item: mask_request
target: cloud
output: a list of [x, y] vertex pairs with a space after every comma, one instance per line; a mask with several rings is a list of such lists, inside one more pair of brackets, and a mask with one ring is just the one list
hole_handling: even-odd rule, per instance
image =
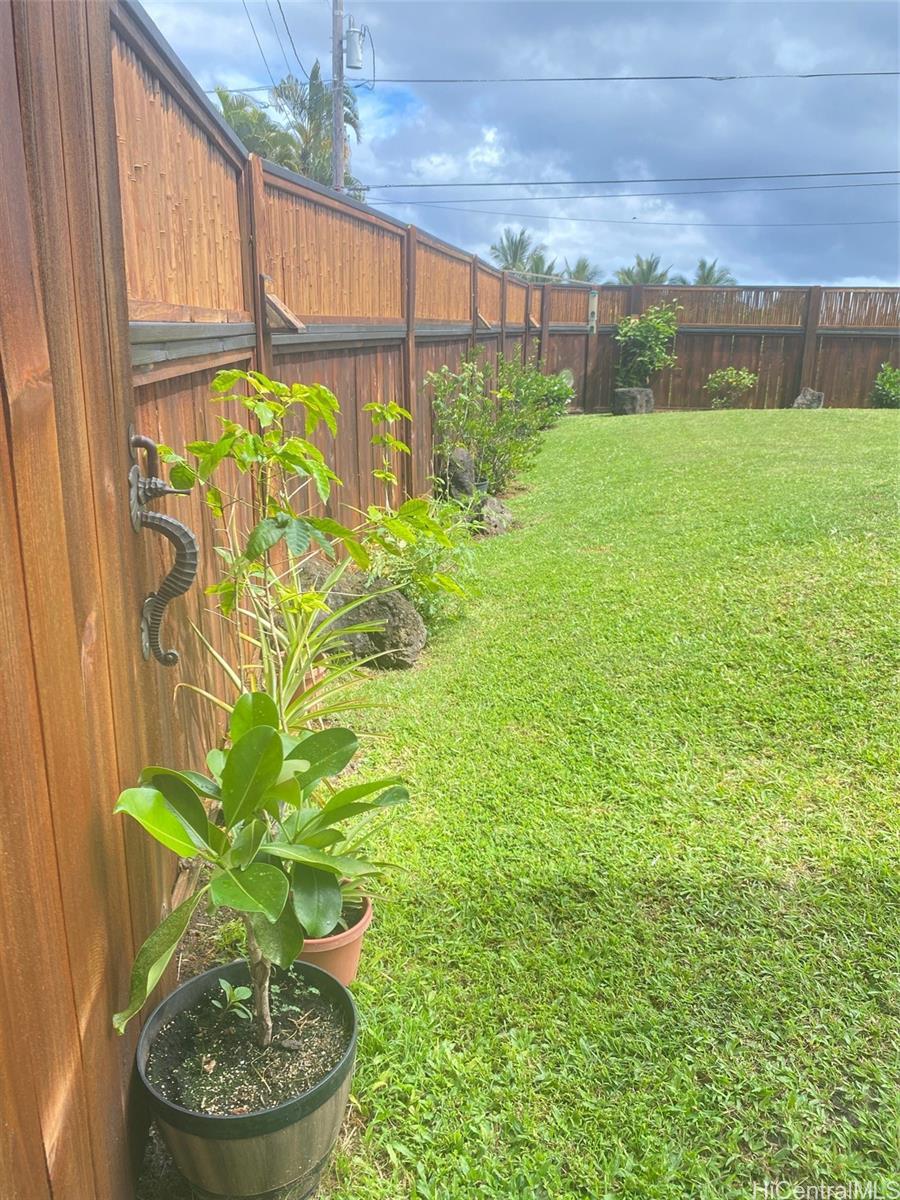
[[[898, 281], [900, 256], [895, 225], [787, 225], [791, 222], [882, 221], [898, 217], [897, 187], [727, 192], [728, 184], [660, 184], [657, 191], [710, 189], [711, 195], [575, 200], [570, 193], [617, 191], [609, 186], [553, 188], [549, 181], [882, 170], [900, 166], [896, 79], [864, 79], [458, 85], [377, 83], [374, 92], [358, 89], [364, 142], [353, 150], [353, 172], [372, 187], [371, 198], [396, 201], [384, 210], [485, 256], [505, 224], [526, 224], [560, 258], [586, 254], [609, 274], [637, 253], [658, 253], [676, 269], [690, 274], [699, 256], [716, 257], [745, 282]], [[817, 70], [897, 70], [898, 31], [894, 4], [877, 0], [790, 0], [735, 3], [605, 2], [456, 3], [414, 0], [355, 0], [354, 16], [373, 30], [378, 78], [766, 73]], [[265, 83], [267, 76], [239, 0], [152, 0], [147, 9], [203, 85]], [[307, 65], [319, 57], [328, 72], [330, 27], [327, 4], [284, 2], [298, 51]], [[281, 74], [294, 60], [275, 6], [248, 0], [251, 17], [272, 71]], [[447, 184], [510, 180], [545, 181], [531, 188], [447, 188]], [[378, 192], [378, 184], [431, 181], [442, 188]], [[546, 202], [519, 198], [531, 194], [554, 196]], [[779, 180], [757, 181], [758, 188], [779, 186]], [[498, 205], [487, 197], [516, 196]], [[656, 189], [627, 185], [622, 192]]]

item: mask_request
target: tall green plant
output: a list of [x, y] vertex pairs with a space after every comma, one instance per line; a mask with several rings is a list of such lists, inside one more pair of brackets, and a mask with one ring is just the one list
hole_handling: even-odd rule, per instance
[[507, 359], [501, 353], [494, 373], [481, 355], [472, 355], [462, 362], [457, 372], [445, 366], [425, 378], [433, 393], [435, 455], [439, 478], [445, 478], [446, 465], [455, 449], [462, 448], [470, 452], [475, 465], [476, 481], [481, 481], [493, 493], [502, 491], [514, 477], [532, 462], [540, 442], [540, 432], [559, 419], [573, 393], [571, 385], [560, 376], [545, 375], [533, 360], [524, 365], [515, 358]]
[[275, 700], [263, 692], [241, 694], [230, 716], [227, 750], [212, 749], [206, 759], [210, 775], [152, 765], [142, 771], [138, 785], [120, 793], [115, 811], [130, 816], [168, 850], [206, 865], [209, 873], [202, 887], [164, 919], [142, 944], [133, 964], [127, 1006], [112, 1018], [117, 1032], [123, 1033], [129, 1021], [140, 1011], [163, 974], [202, 900], [214, 911], [223, 905], [240, 913], [247, 933], [247, 955], [253, 991], [257, 1041], [264, 1047], [272, 1041], [270, 986], [273, 963], [288, 969], [301, 951], [305, 936], [321, 937], [331, 932], [339, 921], [343, 900], [340, 881], [346, 879], [357, 884], [380, 873], [380, 866], [361, 854], [345, 824], [363, 814], [389, 809], [409, 799], [406, 789], [393, 777], [338, 787], [330, 782], [349, 765], [359, 746], [350, 729], [331, 728], [297, 737], [285, 733]]
[[681, 306], [672, 302], [649, 307], [642, 314], [628, 316], [619, 322], [614, 337], [619, 346], [619, 359], [616, 371], [617, 385], [621, 387], [648, 387], [653, 375], [673, 365], [677, 359], [671, 348], [677, 331], [678, 316]]
[[[385, 503], [369, 506], [354, 528], [314, 511], [341, 483], [312, 436], [322, 432], [337, 434], [338, 400], [323, 385], [285, 384], [253, 371], [220, 371], [212, 384], [214, 402], [230, 401], [249, 411], [252, 425], [220, 417], [221, 437], [189, 443], [182, 454], [167, 446], [159, 447], [176, 487], [199, 487], [219, 526], [220, 579], [207, 589], [231, 629], [235, 650], [233, 663], [204, 641], [237, 694], [248, 688], [264, 688], [274, 698], [282, 725], [290, 731], [346, 708], [356, 669], [342, 654], [346, 636], [372, 626], [346, 627], [342, 618], [365, 602], [364, 596], [331, 612], [327, 597], [346, 567], [336, 564], [338, 550], [364, 571], [369, 569], [372, 551], [446, 536], [429, 515], [427, 500], [412, 499], [393, 507], [388, 496], [397, 479], [391, 468], [391, 453], [408, 453], [408, 447], [390, 431], [408, 413], [397, 405], [369, 405], [375, 443], [385, 456], [376, 474], [385, 489]], [[316, 551], [337, 565], [322, 584], [313, 585], [305, 565]], [[232, 702], [203, 690], [203, 694], [228, 711]], [[232, 491], [235, 477], [246, 477], [250, 486]]]
[[889, 362], [883, 363], [875, 380], [870, 395], [870, 399], [873, 407], [882, 408], [900, 408], [900, 368], [892, 366]]

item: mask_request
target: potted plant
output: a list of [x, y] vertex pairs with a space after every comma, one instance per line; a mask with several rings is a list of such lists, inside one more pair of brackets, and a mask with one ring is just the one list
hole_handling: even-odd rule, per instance
[[137, 1072], [162, 1136], [179, 1170], [200, 1197], [300, 1198], [315, 1190], [343, 1120], [355, 1060], [357, 1029], [353, 1000], [341, 982], [317, 966], [297, 960], [306, 934], [333, 926], [343, 908], [342, 880], [361, 882], [379, 870], [349, 842], [345, 824], [363, 814], [392, 808], [409, 797], [396, 778], [339, 785], [331, 782], [352, 760], [359, 744], [350, 729], [330, 728], [295, 736], [283, 732], [274, 700], [264, 692], [242, 694], [231, 712], [227, 747], [207, 756], [211, 775], [156, 766], [144, 768], [138, 786], [121, 792], [116, 807], [177, 855], [201, 860], [207, 870], [201, 886], [150, 934], [135, 957], [127, 1006], [112, 1019], [119, 1033], [142, 1008], [164, 972], [200, 903], [237, 910], [247, 930], [247, 958], [184, 982], [154, 1009], [141, 1032], [137, 1050]]

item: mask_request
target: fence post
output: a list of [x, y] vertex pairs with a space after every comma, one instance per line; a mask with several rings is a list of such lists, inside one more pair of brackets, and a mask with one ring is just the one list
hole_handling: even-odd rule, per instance
[[541, 284], [541, 317], [539, 351], [539, 361], [544, 362], [546, 358], [549, 332], [551, 299], [551, 291], [549, 283]]
[[247, 217], [248, 221], [249, 263], [252, 282], [251, 297], [256, 337], [256, 368], [263, 373], [268, 375], [272, 369], [271, 336], [267, 318], [265, 278], [263, 272], [265, 261], [265, 237], [266, 229], [264, 180], [261, 159], [255, 154], [251, 154], [247, 163], [248, 186]]
[[477, 337], [478, 331], [478, 290], [477, 267], [477, 257], [473, 256], [471, 260], [471, 274], [470, 278], [471, 298], [472, 347], [471, 347], [473, 354], [477, 353], [478, 345]]
[[507, 300], [507, 281], [508, 273], [504, 270], [501, 274], [501, 297], [500, 320], [500, 351], [505, 357], [506, 353]]
[[[821, 306], [822, 286], [813, 286], [808, 289], [802, 356], [798, 392], [805, 386], [814, 387], [817, 361], [817, 338]], [[785, 396], [786, 406], [789, 398]]]
[[522, 359], [523, 365], [527, 365], [529, 356], [531, 321], [531, 286], [530, 282], [525, 282], [525, 310], [524, 333], [522, 341]]
[[643, 310], [643, 288], [640, 284], [631, 286], [629, 293], [628, 315], [639, 315]]
[[420, 478], [417, 459], [417, 451], [419, 440], [424, 437], [429, 448], [431, 439], [430, 420], [423, 430], [418, 409], [417, 367], [415, 333], [416, 317], [416, 266], [417, 230], [411, 224], [407, 228], [404, 261], [403, 300], [406, 330], [403, 346], [405, 406], [412, 415], [411, 429], [408, 441], [411, 452], [406, 458], [406, 471], [405, 490], [408, 496], [413, 496], [424, 490], [425, 480]]

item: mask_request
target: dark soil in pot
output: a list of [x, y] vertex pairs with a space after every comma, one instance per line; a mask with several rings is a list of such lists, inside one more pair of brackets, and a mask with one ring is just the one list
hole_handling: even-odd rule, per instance
[[350, 1033], [344, 1014], [333, 1000], [291, 973], [280, 973], [272, 988], [273, 1043], [264, 1049], [255, 1042], [253, 1022], [232, 1012], [224, 1014], [212, 1002], [224, 998], [219, 988], [208, 989], [193, 1006], [183, 1011], [158, 1031], [145, 1070], [151, 1083], [167, 1100], [196, 1112], [212, 1115], [239, 1115], [276, 1106], [312, 1088], [334, 1068], [349, 1045]]

